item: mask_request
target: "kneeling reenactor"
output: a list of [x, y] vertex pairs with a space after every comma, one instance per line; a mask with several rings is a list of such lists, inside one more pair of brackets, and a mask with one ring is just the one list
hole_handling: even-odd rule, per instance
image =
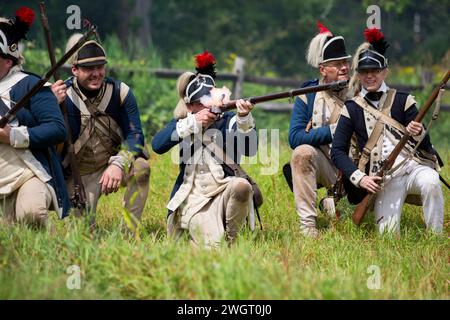
[[197, 73], [185, 72], [178, 78], [177, 89], [180, 100], [174, 112], [174, 119], [163, 129], [154, 136], [152, 143], [153, 150], [159, 154], [163, 154], [180, 145], [180, 171], [168, 204], [169, 214], [167, 221], [169, 235], [177, 237], [185, 230], [189, 232], [192, 244], [206, 248], [216, 247], [225, 238], [229, 244], [234, 241], [253, 207], [253, 190], [248, 180], [237, 176], [230, 167], [239, 163], [242, 154], [248, 156], [254, 155], [257, 150], [255, 123], [250, 111], [254, 108], [251, 103], [241, 100], [237, 102], [237, 115], [231, 112], [227, 112], [220, 116], [212, 112], [202, 98], [211, 96], [215, 86], [214, 56], [206, 52], [197, 56]]

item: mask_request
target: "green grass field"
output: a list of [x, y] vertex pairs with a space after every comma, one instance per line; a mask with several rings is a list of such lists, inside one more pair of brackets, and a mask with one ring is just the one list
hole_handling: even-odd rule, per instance
[[[344, 200], [338, 205], [344, 212], [339, 222], [320, 214], [319, 221], [321, 236], [317, 241], [301, 237], [292, 194], [285, 183], [280, 166], [289, 160], [290, 152], [285, 142], [281, 140], [280, 165], [277, 175], [259, 176], [261, 165], [246, 165], [247, 170], [254, 176], [264, 192], [265, 202], [262, 208], [263, 231], [244, 231], [235, 245], [230, 248], [225, 246], [213, 252], [193, 249], [185, 237], [176, 243], [166, 237], [165, 224], [166, 211], [165, 206], [178, 170], [177, 166], [171, 163], [169, 154], [160, 157], [153, 154], [151, 160], [151, 189], [142, 222], [139, 238], [133, 238], [120, 231], [122, 222], [121, 199], [122, 193], [100, 199], [98, 218], [99, 228], [92, 234], [84, 221], [72, 217], [59, 222], [51, 212], [50, 231], [36, 231], [24, 226], [0, 227], [0, 299], [449, 299], [449, 191], [445, 189], [446, 207], [444, 236], [435, 236], [426, 232], [420, 208], [406, 205], [403, 212], [401, 238], [377, 235], [371, 214], [366, 219], [366, 223], [359, 229], [352, 224], [350, 216], [352, 209]], [[68, 289], [67, 283], [73, 283], [73, 274], [66, 269], [73, 265], [79, 266], [81, 274], [80, 289]], [[374, 278], [373, 268], [380, 270], [379, 289], [368, 286]], [[447, 166], [442, 174], [448, 178], [450, 171]], [[446, 163], [450, 159], [447, 150]]]

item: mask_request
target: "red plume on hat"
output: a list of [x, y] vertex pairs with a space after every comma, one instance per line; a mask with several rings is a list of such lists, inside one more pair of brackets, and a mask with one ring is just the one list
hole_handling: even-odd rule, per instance
[[386, 41], [383, 34], [380, 29], [373, 27], [375, 28], [365, 29], [364, 34], [365, 37], [367, 41], [371, 44], [372, 48], [382, 55], [384, 55], [386, 51], [389, 46]]
[[319, 33], [328, 33], [332, 34], [330, 30], [329, 30], [319, 21], [317, 21], [317, 26], [319, 30]]
[[14, 33], [14, 37], [13, 42], [17, 42], [22, 39], [26, 39], [25, 35], [29, 30], [34, 20], [35, 16], [35, 14], [33, 10], [27, 7], [20, 7], [16, 12], [16, 16], [13, 27], [15, 32]]
[[206, 50], [201, 54], [199, 54], [195, 56], [196, 62], [196, 68], [198, 68], [202, 69], [209, 66], [209, 65], [217, 63], [216, 62], [215, 58], [212, 54]]
[[20, 7], [16, 12], [16, 19], [18, 19], [30, 27], [32, 24], [34, 20], [35, 16], [35, 14], [33, 10], [27, 7]]
[[215, 68], [216, 61], [215, 57], [211, 53], [206, 50], [204, 52], [195, 56], [196, 65], [196, 69], [198, 73], [202, 74], [206, 74], [209, 75], [214, 78], [216, 77], [216, 73]]

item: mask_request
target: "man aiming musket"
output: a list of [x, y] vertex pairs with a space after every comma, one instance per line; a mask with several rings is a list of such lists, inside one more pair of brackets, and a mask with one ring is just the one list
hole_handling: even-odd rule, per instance
[[254, 206], [254, 192], [251, 184], [248, 180], [238, 176], [231, 166], [239, 170], [241, 155], [253, 156], [257, 150], [256, 136], [255, 123], [251, 113], [253, 105], [247, 101], [237, 100], [237, 114], [229, 112], [219, 115], [212, 112], [210, 107], [216, 102], [211, 99], [217, 92], [220, 100], [226, 101], [229, 90], [215, 88], [215, 57], [208, 52], [196, 56], [196, 67], [197, 73], [185, 72], [178, 78], [177, 89], [180, 99], [174, 111], [174, 119], [155, 135], [152, 142], [153, 150], [159, 154], [163, 154], [180, 145], [180, 172], [176, 181], [167, 206], [169, 212], [167, 220], [168, 234], [176, 239], [186, 230], [189, 234], [193, 245], [206, 248], [216, 248], [224, 239], [229, 243], [234, 242]]

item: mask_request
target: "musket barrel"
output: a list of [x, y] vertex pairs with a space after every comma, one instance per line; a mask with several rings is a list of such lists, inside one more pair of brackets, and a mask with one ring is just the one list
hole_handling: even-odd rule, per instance
[[433, 92], [432, 93], [428, 98], [424, 105], [420, 110], [414, 121], [417, 122], [421, 122], [428, 111], [428, 110], [432, 105], [438, 96], [441, 89], [443, 89], [448, 81], [450, 77], [450, 70], [448, 70], [446, 74], [438, 86], [434, 88]]
[[[41, 19], [47, 44], [48, 54], [51, 64], [52, 68], [56, 63], [56, 58], [55, 58], [53, 46], [52, 41], [50, 34], [50, 28], [48, 20], [46, 13], [45, 3], [44, 2], [40, 2], [40, 9]], [[59, 71], [55, 71], [54, 73], [54, 77], [55, 81], [60, 79]]]
[[[261, 96], [257, 96], [244, 99], [254, 104], [281, 99], [288, 98], [292, 98], [296, 96], [316, 92], [330, 90], [336, 90], [344, 88], [348, 85], [348, 81], [338, 81], [320, 85], [302, 88], [276, 93], [269, 94]], [[220, 113], [231, 110], [236, 108], [236, 100], [232, 100], [218, 108], [213, 108], [212, 113]]]

